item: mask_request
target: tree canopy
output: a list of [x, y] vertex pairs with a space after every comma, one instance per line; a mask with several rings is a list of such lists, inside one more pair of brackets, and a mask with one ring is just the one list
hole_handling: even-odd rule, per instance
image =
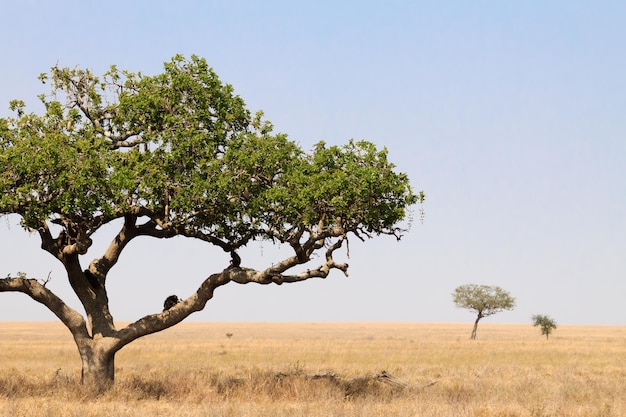
[[89, 236], [103, 224], [126, 215], [149, 217], [153, 222], [143, 232], [161, 235], [181, 234], [207, 240], [226, 249], [234, 249], [254, 238], [287, 240], [288, 231], [321, 225], [329, 233], [329, 225], [364, 234], [401, 234], [402, 230], [394, 225], [405, 217], [407, 205], [415, 203], [418, 197], [409, 189], [406, 175], [395, 173], [385, 150], [379, 151], [372, 143], [351, 141], [343, 147], [328, 146], [321, 141], [309, 156], [283, 134], [272, 134], [272, 126], [258, 114], [252, 117], [230, 85], [222, 84], [204, 59], [175, 57], [160, 75], [150, 77], [118, 70], [115, 66], [100, 79], [87, 70], [56, 67], [41, 80], [52, 84], [53, 94], [41, 97], [46, 109], [46, 115], [25, 114], [24, 102], [12, 101], [11, 107], [19, 116], [0, 121], [2, 167], [0, 212], [21, 214], [25, 227], [37, 230], [44, 221], [52, 220], [74, 230], [84, 228], [76, 242], [85, 247]]
[[554, 329], [558, 328], [556, 322], [550, 317], [546, 315], [541, 315], [537, 314], [532, 316], [533, 324], [534, 327], [540, 327], [541, 331], [541, 334], [546, 336], [547, 340]]
[[511, 296], [508, 292], [497, 286], [492, 286], [471, 284], [468, 284], [457, 287], [452, 294], [454, 304], [458, 307], [476, 312], [477, 316], [471, 336], [472, 340], [476, 338], [476, 332], [478, 323], [481, 319], [505, 310], [512, 310], [515, 306], [515, 298]]
[[[27, 112], [25, 103], [16, 99], [9, 104], [15, 116], [0, 119], [0, 215], [19, 214], [23, 228], [39, 233], [43, 248], [65, 265], [69, 283], [86, 311], [87, 320], [60, 300], [38, 280], [21, 276], [0, 280], [0, 291], [19, 291], [44, 304], [68, 326], [81, 352], [84, 372], [100, 366], [87, 363], [95, 357], [87, 351], [101, 349], [103, 336], [109, 356], [136, 338], [172, 326], [206, 305], [216, 287], [231, 282], [279, 283], [326, 277], [334, 268], [347, 274], [348, 265], [334, 260], [333, 255], [350, 236], [363, 240], [379, 235], [391, 235], [398, 239], [407, 231], [411, 205], [423, 201], [425, 194], [413, 192], [406, 174], [397, 172], [386, 151], [369, 142], [351, 140], [341, 147], [320, 142], [307, 153], [284, 134], [276, 133], [260, 111], [252, 115], [231, 85], [222, 83], [203, 58], [176, 56], [164, 65], [164, 73], [152, 76], [121, 70], [114, 66], [100, 77], [86, 69], [55, 66], [39, 79], [51, 87], [50, 93], [39, 96], [46, 110], [42, 115]], [[231, 254], [231, 264], [207, 277], [196, 292], [167, 310], [146, 316], [118, 331], [109, 312], [105, 278], [128, 243], [140, 235], [156, 238], [188, 237], [202, 241]], [[288, 244], [293, 253], [281, 261], [259, 270], [246, 267], [237, 250], [256, 240]], [[119, 219], [120, 230], [104, 252], [95, 256], [88, 265], [82, 265], [79, 256], [88, 255], [95, 231]], [[103, 376], [113, 380], [112, 361]], [[312, 256], [319, 251], [325, 254], [320, 258]]]

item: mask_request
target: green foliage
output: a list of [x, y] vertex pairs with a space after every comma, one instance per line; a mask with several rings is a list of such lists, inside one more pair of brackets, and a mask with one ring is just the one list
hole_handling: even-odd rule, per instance
[[410, 205], [424, 201], [423, 193], [414, 194], [405, 174], [396, 172], [386, 153], [367, 141], [351, 141], [343, 146], [328, 146], [321, 141], [307, 154], [285, 135], [272, 133], [272, 124], [262, 119], [262, 112], [253, 117], [231, 85], [222, 83], [203, 58], [175, 56], [159, 75], [150, 76], [118, 70], [114, 65], [101, 78], [84, 69], [53, 67], [49, 74], [41, 74], [40, 81], [51, 86], [51, 94], [39, 96], [45, 106], [45, 114], [26, 113], [24, 103], [18, 100], [10, 102], [16, 117], [0, 119], [0, 214], [18, 213], [25, 228], [38, 230], [44, 222], [53, 221], [72, 232], [89, 236], [105, 223], [129, 216], [145, 216], [168, 237], [183, 235], [203, 238], [235, 249], [253, 239], [288, 241], [309, 228], [327, 231], [328, 236], [339, 236], [351, 232], [362, 238], [378, 234], [390, 234], [399, 238], [407, 228], [400, 223], [406, 219]]
[[534, 327], [540, 327], [541, 331], [541, 334], [546, 336], [546, 339], [548, 339], [553, 330], [557, 329], [557, 324], [553, 319], [548, 316], [544, 315], [533, 315], [532, 318]]
[[504, 310], [512, 310], [515, 306], [515, 298], [511, 296], [508, 292], [497, 286], [493, 286], [470, 284], [466, 284], [456, 288], [452, 294], [454, 303], [457, 307], [474, 311], [478, 314], [479, 318], [486, 317], [495, 314]]

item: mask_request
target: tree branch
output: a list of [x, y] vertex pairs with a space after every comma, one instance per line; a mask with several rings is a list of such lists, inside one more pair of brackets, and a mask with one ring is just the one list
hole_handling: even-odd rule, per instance
[[103, 133], [107, 138], [111, 140], [111, 144], [110, 147], [112, 150], [122, 148], [130, 148], [135, 147], [143, 143], [144, 139], [135, 132], [128, 132], [124, 135], [116, 136], [112, 135], [108, 130]]
[[281, 273], [296, 265], [303, 263], [301, 259], [296, 255], [272, 267], [262, 271], [249, 268], [243, 268], [231, 265], [220, 273], [213, 274], [207, 278], [193, 295], [170, 308], [160, 313], [146, 316], [122, 329], [117, 332], [118, 342], [116, 349], [120, 349], [125, 345], [140, 337], [167, 329], [182, 321], [194, 312], [201, 311], [213, 296], [215, 289], [232, 281], [241, 284], [253, 283], [264, 284], [277, 284], [297, 282], [312, 278], [326, 278], [332, 269], [339, 269], [347, 276], [348, 265], [344, 263], [336, 263], [333, 258], [333, 253], [342, 246], [345, 237], [341, 236], [336, 242], [328, 247], [325, 256], [325, 262], [316, 269], [309, 269], [299, 274], [293, 275], [285, 275]]
[[[283, 283], [292, 283], [306, 280], [312, 278], [326, 278], [332, 269], [336, 269], [340, 270], [347, 276], [348, 264], [335, 262], [333, 258], [333, 252], [341, 247], [346, 237], [340, 236], [336, 242], [328, 247], [325, 256], [325, 262], [315, 269], [308, 269], [298, 274], [290, 275], [283, 273], [296, 266], [308, 262], [314, 249], [311, 249], [305, 261], [297, 255], [288, 258], [262, 271], [246, 268], [236, 268], [231, 271], [231, 280], [241, 284], [253, 283], [266, 284], [274, 283], [279, 285]], [[319, 241], [314, 247], [319, 247]]]
[[61, 241], [65, 235], [63, 231], [56, 239], [52, 237], [48, 224], [43, 220], [37, 230], [40, 236], [42, 244], [41, 243], [41, 248], [48, 252], [56, 258], [61, 260], [62, 256], [62, 252], [61, 248], [64, 242]]
[[340, 236], [338, 240], [327, 249], [325, 257], [327, 261], [315, 270], [308, 270], [296, 275], [287, 275], [282, 277], [283, 282], [289, 283], [302, 281], [311, 278], [326, 278], [332, 269], [338, 269], [342, 271], [347, 278], [348, 274], [348, 263], [338, 263], [333, 260], [333, 252], [341, 247], [345, 239], [344, 236]]
[[89, 337], [85, 320], [78, 312], [68, 306], [58, 297], [43, 285], [35, 279], [19, 278], [5, 278], [0, 280], [0, 292], [20, 292], [29, 296], [34, 300], [44, 305], [62, 321], [68, 328], [74, 336]]
[[93, 260], [90, 265], [89, 272], [90, 272], [98, 277], [105, 277], [113, 266], [117, 263], [122, 252], [125, 247], [132, 239], [138, 235], [136, 225], [137, 216], [132, 215], [126, 215], [124, 221], [122, 228], [109, 245], [105, 253], [101, 258]]
[[179, 302], [171, 308], [159, 313], [146, 316], [122, 329], [117, 332], [117, 336], [119, 340], [116, 349], [120, 349], [125, 345], [140, 337], [164, 330], [175, 325], [183, 320], [193, 313], [202, 310], [206, 304], [213, 296], [215, 289], [230, 282], [230, 277], [229, 268], [220, 273], [214, 274], [208, 277], [201, 285], [195, 293], [188, 298]]
[[244, 238], [244, 242], [234, 245], [230, 243], [224, 241], [212, 235], [197, 230], [183, 229], [180, 234], [186, 237], [195, 238], [212, 244], [221, 248], [226, 252], [230, 252], [241, 246], [247, 242], [250, 238]]

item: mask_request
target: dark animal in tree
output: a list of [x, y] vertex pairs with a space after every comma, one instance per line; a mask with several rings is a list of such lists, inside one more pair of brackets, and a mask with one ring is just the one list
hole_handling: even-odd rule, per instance
[[164, 303], [164, 307], [163, 311], [169, 310], [170, 309], [180, 302], [180, 299], [175, 295], [171, 295], [167, 297]]
[[92, 288], [96, 289], [100, 287], [101, 285], [99, 281], [97, 276], [93, 274], [89, 269], [83, 271], [85, 276], [87, 279]]

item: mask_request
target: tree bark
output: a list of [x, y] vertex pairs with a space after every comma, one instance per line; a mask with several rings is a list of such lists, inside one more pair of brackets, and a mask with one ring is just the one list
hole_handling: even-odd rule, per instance
[[476, 338], [476, 336], [478, 324], [480, 320], [482, 317], [483, 316], [479, 314], [477, 318], [474, 323], [473, 329], [471, 335], [470, 339], [475, 340]]
[[81, 382], [84, 387], [95, 394], [99, 394], [111, 387], [114, 381], [115, 373], [114, 362], [116, 350], [114, 340], [96, 339], [76, 339], [76, 341], [82, 363]]

